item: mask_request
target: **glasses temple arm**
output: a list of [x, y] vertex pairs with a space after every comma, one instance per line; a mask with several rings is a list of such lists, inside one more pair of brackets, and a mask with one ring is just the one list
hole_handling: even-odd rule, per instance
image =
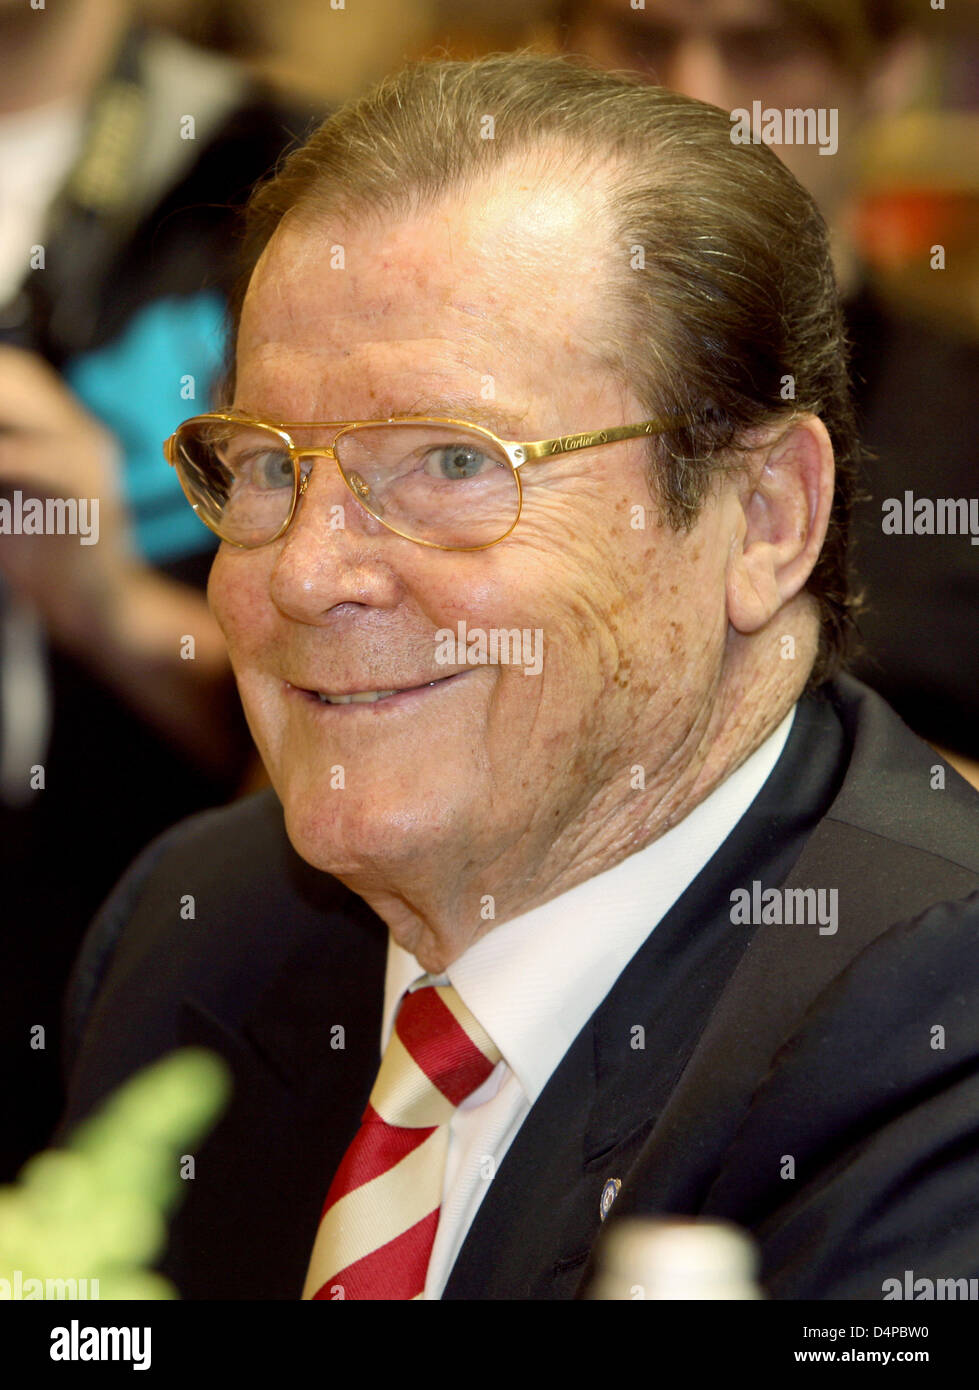
[[691, 422], [682, 418], [672, 420], [656, 419], [633, 425], [614, 427], [604, 430], [558, 437], [551, 439], [529, 442], [517, 446], [521, 452], [520, 463], [590, 448], [622, 440], [664, 433], [686, 426]]

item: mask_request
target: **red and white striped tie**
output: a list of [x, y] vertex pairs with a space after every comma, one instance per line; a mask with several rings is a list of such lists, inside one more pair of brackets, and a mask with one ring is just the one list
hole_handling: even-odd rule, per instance
[[422, 1299], [429, 1260], [438, 1224], [450, 1122], [456, 1107], [483, 1084], [501, 1058], [497, 1048], [451, 986], [425, 985], [405, 994], [360, 1126], [332, 1182], [324, 1204], [303, 1293], [303, 1299]]

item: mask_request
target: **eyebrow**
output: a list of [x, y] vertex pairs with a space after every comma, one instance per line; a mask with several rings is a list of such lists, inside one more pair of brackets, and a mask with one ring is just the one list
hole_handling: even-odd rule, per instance
[[415, 398], [404, 409], [392, 410], [390, 414], [404, 414], [439, 417], [444, 416], [482, 426], [505, 440], [522, 440], [527, 437], [525, 423], [528, 411], [507, 411], [467, 395], [442, 394], [438, 396], [424, 396]]
[[[506, 441], [523, 441], [530, 437], [526, 432], [525, 420], [528, 412], [504, 411], [468, 395], [441, 394], [437, 396], [419, 396], [407, 402], [386, 402], [378, 408], [377, 421], [397, 416], [446, 417], [481, 426]], [[283, 422], [266, 411], [228, 405], [224, 408], [226, 413], [267, 420], [271, 423], [299, 425], [307, 422], [293, 421]]]

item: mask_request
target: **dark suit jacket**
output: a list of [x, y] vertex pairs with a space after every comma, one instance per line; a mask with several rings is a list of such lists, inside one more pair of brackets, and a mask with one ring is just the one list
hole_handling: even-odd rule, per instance
[[[869, 690], [845, 678], [802, 700], [786, 749], [762, 791], [720, 850], [644, 942], [564, 1057], [499, 1167], [451, 1273], [445, 1298], [570, 1298], [581, 1292], [600, 1227], [600, 1197], [609, 1177], [623, 1181], [610, 1221], [627, 1211], [717, 1215], [746, 1226], [760, 1243], [765, 1287], [776, 1297], [880, 1298], [884, 1278], [979, 1276], [979, 834], [978, 797]], [[78, 961], [66, 1011], [69, 1104], [60, 1134], [135, 1070], [182, 1043], [210, 1046], [231, 1064], [236, 1088], [229, 1110], [198, 1154], [195, 1181], [174, 1221], [164, 1268], [186, 1298], [299, 1298], [325, 1189], [359, 1123], [378, 1065], [387, 931], [361, 900], [299, 859], [286, 841], [279, 802], [265, 793], [176, 826], [137, 860], [92, 926]], [[837, 891], [838, 928], [732, 922], [732, 892], [760, 885]], [[185, 894], [195, 896], [195, 920], [179, 916]], [[335, 1024], [345, 1027], [345, 1049], [329, 1046]]]

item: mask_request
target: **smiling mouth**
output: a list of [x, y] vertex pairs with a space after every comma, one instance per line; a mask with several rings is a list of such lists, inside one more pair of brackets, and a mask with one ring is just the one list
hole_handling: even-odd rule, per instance
[[354, 703], [375, 703], [402, 692], [397, 690], [388, 691], [371, 691], [359, 692], [347, 695], [330, 695], [320, 692], [314, 692], [321, 703], [332, 704], [336, 705]]
[[337, 694], [298, 687], [291, 687], [309, 698], [328, 705], [367, 704], [375, 704], [400, 695], [421, 692], [446, 683], [467, 672], [453, 672], [447, 676], [419, 685], [395, 689], [351, 692], [347, 694]]

